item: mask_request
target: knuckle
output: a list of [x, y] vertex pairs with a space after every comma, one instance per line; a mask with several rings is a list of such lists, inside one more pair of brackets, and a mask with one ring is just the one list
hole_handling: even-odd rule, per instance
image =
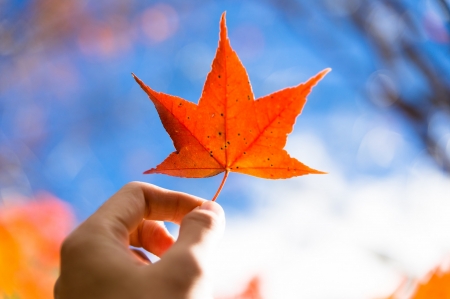
[[203, 267], [201, 263], [194, 253], [190, 251], [184, 251], [178, 253], [174, 255], [172, 260], [174, 267], [176, 267], [177, 271], [171, 271], [169, 277], [170, 284], [177, 290], [186, 291], [198, 280], [205, 275]]
[[199, 260], [193, 252], [189, 251], [186, 251], [181, 257], [179, 263], [180, 261], [180, 267], [185, 270], [190, 277], [199, 277], [203, 276], [203, 267], [200, 262]]
[[61, 251], [61, 257], [63, 258], [74, 255], [75, 254], [79, 254], [80, 251], [85, 251], [88, 244], [89, 244], [89, 240], [85, 237], [84, 238], [83, 228], [84, 224], [82, 224], [81, 226], [74, 231], [68, 236], [66, 238], [63, 242], [61, 246], [60, 253]]
[[63, 242], [61, 246], [61, 256], [64, 257], [69, 255], [73, 252], [76, 251], [77, 246], [76, 235], [75, 237], [73, 232], [72, 234], [67, 237]]

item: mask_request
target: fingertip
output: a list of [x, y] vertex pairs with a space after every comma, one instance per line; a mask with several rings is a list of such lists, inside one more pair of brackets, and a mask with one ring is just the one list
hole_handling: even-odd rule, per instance
[[[177, 243], [183, 243], [187, 246], [198, 245], [201, 247], [205, 246], [209, 248], [209, 244], [215, 244], [218, 239], [222, 236], [225, 226], [225, 214], [223, 208], [218, 203], [211, 201], [205, 201], [200, 206], [189, 213], [184, 217], [180, 227], [179, 237], [178, 238]], [[211, 243], [205, 240], [216, 240]]]
[[204, 201], [199, 207], [200, 210], [210, 211], [218, 217], [220, 218], [224, 218], [225, 214], [223, 209], [217, 202], [213, 201]]

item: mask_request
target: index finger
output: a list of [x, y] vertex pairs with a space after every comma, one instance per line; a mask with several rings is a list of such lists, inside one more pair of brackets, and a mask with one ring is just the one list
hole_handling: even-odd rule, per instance
[[140, 182], [131, 182], [123, 187], [100, 207], [88, 220], [104, 225], [109, 228], [118, 233], [123, 237], [128, 238], [128, 235], [135, 230], [143, 219], [153, 220], [170, 221], [179, 224], [184, 216], [198, 206], [200, 206], [205, 200], [188, 194], [164, 189], [151, 184]]

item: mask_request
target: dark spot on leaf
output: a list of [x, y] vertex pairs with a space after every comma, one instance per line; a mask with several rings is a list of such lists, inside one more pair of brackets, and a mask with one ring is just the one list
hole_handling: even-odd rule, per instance
[[221, 75], [218, 75], [218, 78], [221, 78]]
[[246, 154], [246, 152], [243, 153]]
[[219, 136], [221, 136], [223, 134], [220, 132], [218, 132]]
[[223, 147], [219, 148], [222, 150], [223, 150]]
[[227, 140], [227, 144], [230, 144], [229, 140], [228, 142]]
[[219, 114], [222, 116], [223, 116], [223, 113]]

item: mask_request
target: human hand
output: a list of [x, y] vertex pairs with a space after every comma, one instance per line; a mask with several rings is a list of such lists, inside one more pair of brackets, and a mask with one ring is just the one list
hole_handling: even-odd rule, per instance
[[[212, 298], [210, 285], [208, 281], [208, 260], [223, 233], [225, 222], [223, 209], [215, 202], [207, 201], [187, 194], [171, 191], [141, 182], [134, 182], [126, 185], [101, 206], [98, 210], [67, 237], [62, 246], [60, 276], [55, 286], [55, 299], [62, 299], [143, 298], [171, 299]], [[152, 264], [134, 254], [129, 245], [143, 248], [161, 258], [158, 262]], [[180, 224], [179, 238], [175, 241], [162, 223], [157, 221], [169, 221]]]

